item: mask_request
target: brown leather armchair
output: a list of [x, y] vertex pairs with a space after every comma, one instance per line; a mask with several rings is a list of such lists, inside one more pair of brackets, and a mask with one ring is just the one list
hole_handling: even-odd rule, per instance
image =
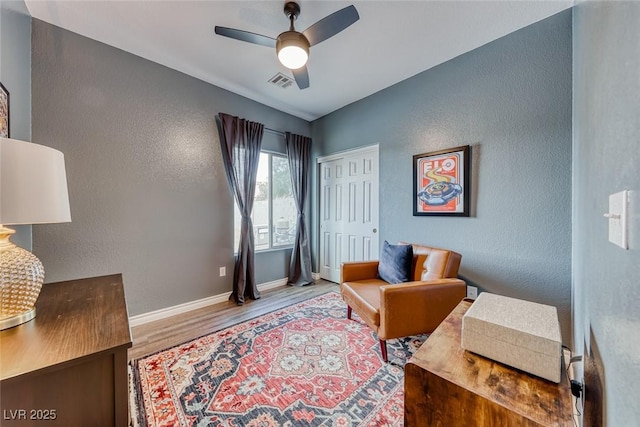
[[376, 333], [380, 341], [380, 348], [383, 361], [388, 362], [385, 340], [432, 332], [466, 295], [466, 285], [464, 281], [456, 278], [462, 256], [455, 251], [413, 244], [413, 281], [397, 284], [390, 284], [377, 277], [379, 261], [349, 262], [343, 263], [341, 269], [341, 296], [348, 306], [347, 316], [350, 320], [353, 309]]

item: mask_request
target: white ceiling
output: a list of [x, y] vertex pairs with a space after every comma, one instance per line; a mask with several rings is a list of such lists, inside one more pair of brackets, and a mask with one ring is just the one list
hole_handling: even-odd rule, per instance
[[280, 65], [273, 49], [214, 35], [214, 25], [230, 27], [275, 37], [288, 28], [288, 22], [282, 10], [285, 1], [126, 1], [118, 0], [96, 1], [25, 0], [29, 13], [36, 18], [164, 65], [267, 105], [307, 120], [315, 119], [507, 34], [572, 6], [574, 0], [500, 1], [338, 1], [301, 0], [301, 14], [296, 23], [296, 29], [302, 31], [320, 19], [350, 4], [355, 4], [361, 19], [339, 34], [311, 48], [308, 66], [311, 87], [300, 91], [295, 84], [284, 90], [266, 82], [278, 72], [291, 76], [290, 71]]

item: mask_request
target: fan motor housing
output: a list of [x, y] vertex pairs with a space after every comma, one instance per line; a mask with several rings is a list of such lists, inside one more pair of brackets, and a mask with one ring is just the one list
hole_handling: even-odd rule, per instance
[[293, 45], [298, 46], [308, 52], [310, 47], [310, 44], [308, 40], [302, 33], [295, 31], [286, 31], [279, 35], [276, 41], [276, 50], [278, 53], [283, 46], [289, 46]]

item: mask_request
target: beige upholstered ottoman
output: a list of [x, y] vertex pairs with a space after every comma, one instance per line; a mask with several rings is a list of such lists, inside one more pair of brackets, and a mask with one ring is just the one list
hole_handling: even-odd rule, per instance
[[561, 377], [561, 361], [562, 349], [561, 334], [556, 307], [483, 292], [477, 299], [462, 318], [462, 348], [559, 384]]

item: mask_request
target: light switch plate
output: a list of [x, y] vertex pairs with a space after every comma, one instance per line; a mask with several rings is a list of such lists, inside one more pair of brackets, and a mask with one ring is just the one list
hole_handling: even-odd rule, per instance
[[604, 215], [609, 218], [609, 241], [625, 249], [628, 249], [627, 234], [627, 222], [628, 200], [628, 190], [609, 195], [609, 213]]

